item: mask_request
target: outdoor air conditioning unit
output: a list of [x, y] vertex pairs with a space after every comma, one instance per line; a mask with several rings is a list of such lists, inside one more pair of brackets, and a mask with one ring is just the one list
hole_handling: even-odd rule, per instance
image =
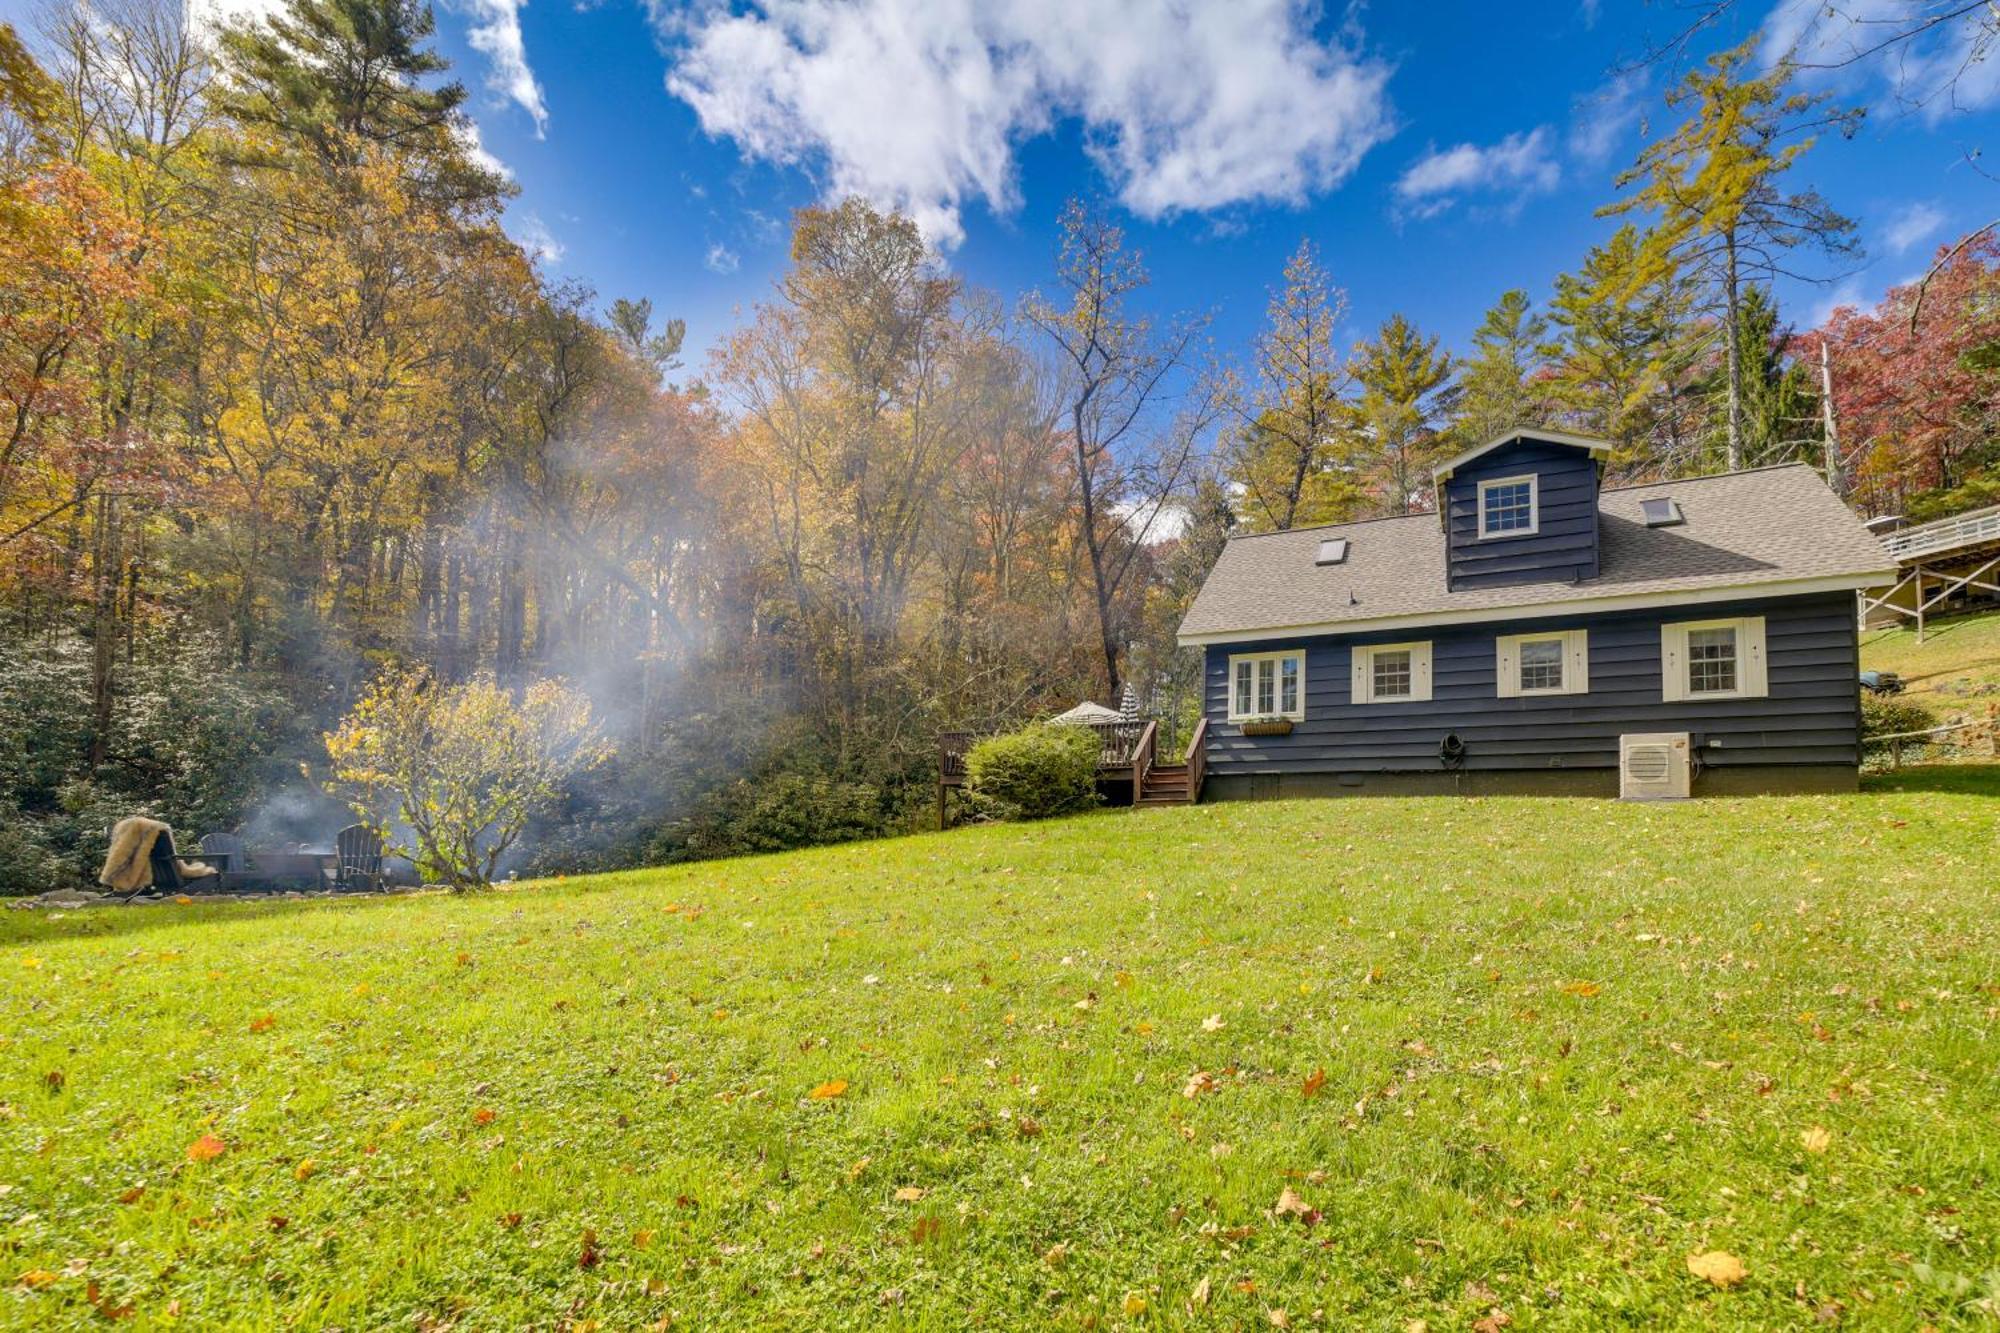
[[1620, 799], [1636, 800], [1689, 798], [1691, 790], [1692, 756], [1690, 733], [1625, 734], [1620, 737]]

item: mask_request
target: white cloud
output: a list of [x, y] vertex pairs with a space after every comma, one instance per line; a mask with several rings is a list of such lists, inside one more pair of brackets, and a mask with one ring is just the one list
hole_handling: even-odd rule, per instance
[[2000, 104], [2000, 14], [1990, 6], [1967, 6], [1947, 17], [1931, 12], [1938, 7], [1897, 0], [1852, 0], [1833, 6], [1822, 0], [1778, 0], [1763, 26], [1760, 54], [1767, 68], [1789, 57], [1809, 76], [1852, 86], [1876, 82], [1892, 102], [1919, 107], [1933, 122], [1951, 111], [1976, 111]]
[[1921, 244], [1939, 231], [1947, 221], [1947, 215], [1935, 205], [1927, 202], [1916, 202], [1898, 210], [1890, 219], [1883, 233], [1883, 242], [1892, 253], [1900, 255]]
[[714, 273], [726, 275], [736, 272], [740, 265], [740, 257], [721, 243], [717, 242], [711, 245], [707, 251], [704, 260], [705, 266]]
[[1642, 71], [1634, 70], [1615, 76], [1597, 89], [1574, 100], [1566, 145], [1570, 156], [1585, 164], [1598, 167], [1608, 160], [1640, 117], [1646, 91], [1646, 77]]
[[1018, 204], [1015, 148], [1066, 117], [1082, 121], [1090, 152], [1127, 207], [1148, 218], [1254, 200], [1296, 203], [1339, 184], [1392, 127], [1385, 94], [1388, 66], [1357, 54], [1348, 37], [1322, 39], [1312, 31], [1318, 8], [1307, 0], [755, 0], [740, 10], [709, 4], [689, 14], [652, 6], [671, 64], [667, 87], [693, 107], [709, 135], [732, 139], [747, 156], [817, 170], [830, 195], [856, 194], [909, 211], [932, 242], [948, 247], [962, 238], [961, 209], [976, 200], [1002, 212]]
[[538, 138], [546, 132], [548, 117], [544, 93], [528, 61], [520, 19], [525, 0], [448, 0], [454, 10], [465, 15], [471, 21], [467, 36], [469, 44], [487, 59], [486, 87], [515, 103], [532, 117]]
[[1842, 307], [1866, 308], [1874, 303], [1858, 277], [1849, 277], [1836, 284], [1814, 307], [1810, 316], [1810, 327], [1816, 328], [1823, 327], [1836, 311]]
[[468, 117], [460, 120], [453, 128], [453, 133], [467, 157], [474, 165], [510, 181], [514, 179], [514, 174], [509, 166], [485, 147], [478, 125]]
[[1433, 149], [1407, 169], [1394, 185], [1395, 193], [1403, 211], [1420, 218], [1434, 217], [1451, 208], [1459, 197], [1470, 194], [1508, 193], [1515, 199], [1555, 189], [1562, 173], [1550, 152], [1548, 128], [1540, 127], [1526, 134], [1515, 133], [1490, 146], [1460, 144], [1444, 150]]
[[566, 247], [537, 215], [531, 213], [524, 216], [515, 226], [515, 239], [534, 260], [551, 266], [559, 266], [566, 253]]
[[197, 29], [213, 32], [229, 24], [258, 22], [285, 11], [287, 0], [188, 0], [186, 11], [191, 25]]

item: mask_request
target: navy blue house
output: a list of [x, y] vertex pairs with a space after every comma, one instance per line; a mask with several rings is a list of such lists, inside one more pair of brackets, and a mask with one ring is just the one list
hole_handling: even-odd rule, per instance
[[1205, 795], [1211, 798], [1369, 791], [1528, 791], [1665, 796], [1726, 792], [1852, 789], [1860, 760], [1856, 591], [1893, 582], [1893, 561], [1814, 470], [1801, 464], [1611, 489], [1600, 484], [1608, 443], [1549, 431], [1521, 430], [1463, 454], [1436, 470], [1436, 512], [1230, 539], [1181, 625], [1180, 641], [1205, 651]]

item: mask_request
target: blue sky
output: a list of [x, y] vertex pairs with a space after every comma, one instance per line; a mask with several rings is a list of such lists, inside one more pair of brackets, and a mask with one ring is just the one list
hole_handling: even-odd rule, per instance
[[[1660, 95], [1672, 67], [1628, 67], [1686, 19], [1682, 5], [1435, 3], [1321, 10], [1284, 0], [774, 0], [730, 6], [613, 0], [449, 0], [437, 6], [440, 45], [468, 87], [483, 144], [519, 182], [509, 229], [542, 252], [548, 272], [689, 320], [689, 367], [783, 269], [789, 211], [852, 187], [915, 212], [957, 273], [1009, 297], [1049, 278], [1056, 212], [1074, 194], [1100, 201], [1119, 215], [1150, 266], [1158, 309], [1211, 312], [1216, 350], [1233, 355], [1248, 343], [1287, 255], [1307, 236], [1350, 297], [1348, 337], [1398, 310], [1459, 346], [1500, 291], [1518, 285], [1537, 298], [1616, 224], [1594, 216], [1647, 129], [1670, 123]], [[2000, 104], [1992, 73], [1962, 87], [1957, 107], [1912, 110], [1892, 96], [1886, 67], [1862, 65], [1829, 85], [1872, 110], [1857, 139], [1822, 141], [1795, 175], [1860, 222], [1868, 255], [1827, 286], [1780, 292], [1789, 318], [1807, 324], [1834, 298], [1869, 299], [1924, 268], [1934, 247], [1995, 215], [2000, 186], [1968, 165]], [[1762, 31], [1778, 42], [1812, 0], [1752, 0], [1702, 39], [1702, 52]], [[274, 0], [203, 0], [243, 9]]]

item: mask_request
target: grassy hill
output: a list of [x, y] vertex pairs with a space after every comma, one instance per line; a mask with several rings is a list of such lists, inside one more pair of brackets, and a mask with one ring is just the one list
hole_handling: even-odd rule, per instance
[[1941, 714], [1983, 710], [1987, 704], [2000, 702], [2000, 612], [1988, 612], [1933, 622], [1928, 628], [1925, 642], [1918, 645], [1914, 628], [1863, 631], [1861, 652], [1862, 668], [1894, 672], [1905, 678], [1907, 698], [1922, 703]]
[[23, 1327], [86, 1326], [130, 1308], [139, 1327], [635, 1328], [667, 1318], [694, 1325], [1465, 1327], [1498, 1311], [1518, 1326], [1980, 1323], [2000, 1302], [2000, 898], [1994, 770], [1931, 770], [1853, 797], [1715, 801], [1649, 808], [1590, 801], [1357, 799], [1114, 813], [448, 898], [0, 913], [0, 996], [10, 1017], [0, 1069], [1, 1320]]

